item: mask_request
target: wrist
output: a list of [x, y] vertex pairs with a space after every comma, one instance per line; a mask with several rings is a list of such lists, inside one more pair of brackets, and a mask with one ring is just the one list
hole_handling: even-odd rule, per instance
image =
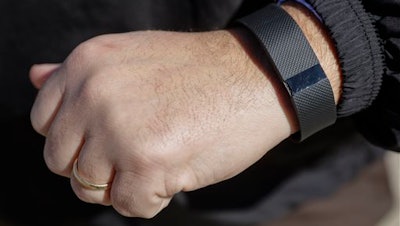
[[274, 132], [274, 137], [269, 137], [269, 139], [276, 138], [279, 142], [293, 134], [299, 130], [299, 127], [294, 108], [285, 87], [280, 80], [273, 67], [268, 61], [265, 61], [265, 51], [257, 45], [254, 45], [255, 41], [254, 36], [245, 29], [240, 27], [229, 30], [229, 31], [237, 44], [236, 53], [231, 55], [240, 56], [241, 60], [236, 61], [240, 63], [240, 68], [236, 68], [244, 75], [245, 79], [254, 84], [252, 92], [254, 92], [255, 96], [259, 101], [264, 103], [259, 109], [261, 113], [265, 115], [266, 121], [264, 122], [260, 122], [260, 126], [268, 125]]
[[[238, 22], [251, 31], [259, 45], [265, 52], [267, 57], [264, 58], [264, 62], [271, 64], [278, 77], [287, 90], [280, 95], [289, 94], [291, 98], [286, 98], [286, 102], [291, 102], [292, 107], [295, 111], [298, 124], [298, 129], [295, 124], [291, 124], [291, 127], [300, 132], [295, 135], [294, 139], [301, 141], [316, 132], [334, 123], [336, 119], [336, 104], [339, 100], [340, 88], [341, 83], [337, 81], [338, 75], [340, 79], [339, 69], [333, 49], [329, 42], [329, 36], [325, 35], [322, 29], [316, 22], [311, 20], [315, 17], [308, 15], [309, 10], [299, 11], [303, 9], [302, 6], [296, 5], [289, 5], [285, 10], [278, 6], [271, 4], [250, 15], [240, 19]], [[332, 90], [331, 79], [334, 83], [334, 91]], [[329, 77], [327, 76], [325, 71], [328, 71]]]

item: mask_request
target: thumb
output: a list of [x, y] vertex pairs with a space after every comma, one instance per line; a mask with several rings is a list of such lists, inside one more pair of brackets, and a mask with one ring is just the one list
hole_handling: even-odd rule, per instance
[[33, 65], [30, 70], [29, 75], [31, 81], [35, 88], [40, 89], [42, 86], [46, 81], [53, 73], [56, 70], [60, 67], [60, 64], [36, 64], [38, 65]]

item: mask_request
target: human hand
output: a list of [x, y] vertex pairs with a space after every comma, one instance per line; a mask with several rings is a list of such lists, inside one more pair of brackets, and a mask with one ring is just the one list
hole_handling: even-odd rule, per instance
[[100, 36], [86, 42], [77, 47], [62, 65], [38, 65], [31, 68], [31, 81], [40, 89], [31, 113], [32, 126], [47, 138], [43, 156], [50, 171], [70, 178], [74, 160], [78, 159], [80, 177], [95, 183], [111, 183], [111, 188], [101, 191], [88, 189], [71, 177], [72, 188], [78, 197], [87, 202], [113, 206], [122, 215], [150, 218], [167, 206], [173, 195], [181, 191], [190, 191], [231, 178], [257, 161], [270, 149], [295, 131], [295, 124], [289, 105], [269, 73], [258, 66], [256, 61], [250, 58], [235, 36], [236, 32], [220, 31], [201, 33], [179, 33], [148, 31]]

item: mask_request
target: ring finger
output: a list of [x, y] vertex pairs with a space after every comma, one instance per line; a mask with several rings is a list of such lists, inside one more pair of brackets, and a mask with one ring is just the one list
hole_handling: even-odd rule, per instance
[[71, 176], [71, 186], [76, 195], [82, 200], [89, 203], [95, 203], [105, 205], [110, 205], [110, 196], [109, 192], [112, 185], [114, 171], [112, 162], [107, 158], [107, 154], [104, 148], [107, 145], [102, 145], [101, 142], [97, 142], [93, 137], [85, 140], [77, 159], [75, 161]]

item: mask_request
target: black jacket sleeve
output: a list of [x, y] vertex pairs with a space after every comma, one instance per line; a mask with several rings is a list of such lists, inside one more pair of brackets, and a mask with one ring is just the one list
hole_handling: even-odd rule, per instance
[[365, 0], [365, 7], [376, 19], [376, 24], [382, 43], [384, 49], [385, 65], [385, 72], [383, 78], [383, 83], [378, 96], [371, 107], [358, 115], [355, 115], [356, 122], [361, 131], [371, 142], [375, 144], [391, 150], [400, 151], [400, 0]]
[[338, 107], [338, 116], [350, 116], [354, 118], [359, 129], [368, 140], [374, 144], [390, 150], [400, 151], [400, 0], [308, 0], [321, 16], [324, 23], [330, 32], [336, 46], [344, 78], [342, 99]]
[[[371, 143], [390, 150], [400, 151], [400, 0], [307, 0], [319, 15], [330, 34], [336, 48], [343, 76], [342, 96], [337, 108], [338, 117], [352, 117], [360, 131]], [[254, 1], [245, 1], [243, 6], [255, 6]], [[246, 9], [243, 14], [251, 13], [251, 7], [242, 7]]]

